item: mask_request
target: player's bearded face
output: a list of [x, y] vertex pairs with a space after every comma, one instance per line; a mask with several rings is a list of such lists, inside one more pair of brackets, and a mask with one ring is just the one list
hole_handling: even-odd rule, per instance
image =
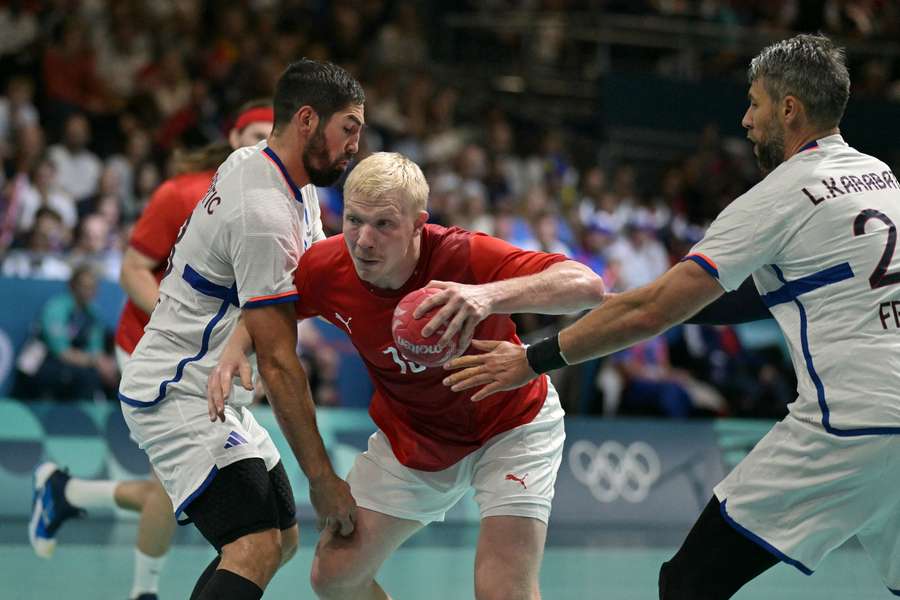
[[319, 187], [327, 187], [333, 185], [340, 177], [346, 169], [348, 161], [353, 157], [341, 151], [335, 159], [331, 159], [324, 131], [324, 123], [320, 123], [303, 152], [302, 159], [304, 167], [312, 184]]
[[750, 105], [742, 121], [742, 125], [748, 129], [748, 138], [754, 143], [754, 152], [759, 167], [766, 175], [784, 161], [784, 143], [785, 129], [778, 117], [777, 103], [773, 101], [766, 88], [762, 78], [757, 78], [751, 85], [749, 93]]
[[765, 173], [769, 173], [784, 161], [785, 146], [784, 139], [784, 129], [775, 117], [766, 124], [764, 134], [755, 142], [755, 150], [757, 162], [760, 169]]

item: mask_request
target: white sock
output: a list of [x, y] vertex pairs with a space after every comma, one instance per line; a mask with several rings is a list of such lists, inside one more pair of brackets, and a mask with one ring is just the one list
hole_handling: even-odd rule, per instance
[[167, 555], [165, 554], [159, 557], [153, 557], [143, 554], [139, 549], [135, 548], [134, 577], [130, 598], [135, 598], [141, 594], [148, 593], [157, 593], [160, 573], [165, 562]]
[[114, 493], [118, 482], [112, 481], [96, 481], [72, 478], [67, 483], [64, 492], [68, 502], [77, 507], [86, 509], [105, 508], [116, 508]]

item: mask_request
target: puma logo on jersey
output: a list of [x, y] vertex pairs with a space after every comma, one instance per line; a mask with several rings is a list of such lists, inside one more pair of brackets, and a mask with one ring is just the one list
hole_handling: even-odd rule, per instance
[[349, 333], [352, 334], [352, 331], [350, 325], [350, 321], [352, 320], [352, 316], [347, 318], [348, 319], [344, 319], [339, 313], [335, 312], [335, 317], [342, 323], [343, 323]]
[[518, 483], [525, 489], [527, 489], [527, 485], [525, 484], [525, 480], [528, 475], [527, 473], [520, 478], [515, 475], [511, 473], [505, 475], [505, 480], [512, 481]]

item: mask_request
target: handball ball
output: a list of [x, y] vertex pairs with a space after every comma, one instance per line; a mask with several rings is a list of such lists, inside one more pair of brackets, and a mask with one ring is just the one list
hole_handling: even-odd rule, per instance
[[446, 329], [446, 323], [441, 326], [429, 337], [422, 336], [421, 330], [443, 306], [435, 307], [418, 319], [413, 318], [413, 314], [418, 305], [427, 298], [442, 291], [436, 288], [421, 288], [410, 293], [403, 297], [396, 307], [392, 318], [392, 330], [393, 338], [398, 349], [405, 359], [429, 367], [437, 367], [450, 359], [457, 351], [459, 340], [459, 333], [445, 346], [439, 346], [438, 342]]

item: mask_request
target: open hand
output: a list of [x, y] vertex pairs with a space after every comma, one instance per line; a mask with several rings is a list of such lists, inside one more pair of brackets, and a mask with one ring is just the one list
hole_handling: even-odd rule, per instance
[[242, 387], [247, 390], [253, 390], [252, 371], [249, 361], [244, 353], [226, 346], [217, 364], [208, 377], [207, 384], [207, 390], [208, 412], [210, 421], [215, 422], [217, 418], [223, 422], [225, 421], [224, 408], [232, 388], [234, 378], [239, 375]]
[[527, 361], [524, 346], [504, 341], [493, 341], [473, 340], [472, 345], [475, 349], [487, 353], [466, 355], [453, 359], [444, 365], [444, 369], [458, 371], [447, 376], [443, 381], [444, 385], [450, 387], [452, 391], [457, 392], [479, 386], [484, 386], [470, 398], [473, 402], [477, 402], [494, 393], [520, 387], [538, 376], [530, 367]]

